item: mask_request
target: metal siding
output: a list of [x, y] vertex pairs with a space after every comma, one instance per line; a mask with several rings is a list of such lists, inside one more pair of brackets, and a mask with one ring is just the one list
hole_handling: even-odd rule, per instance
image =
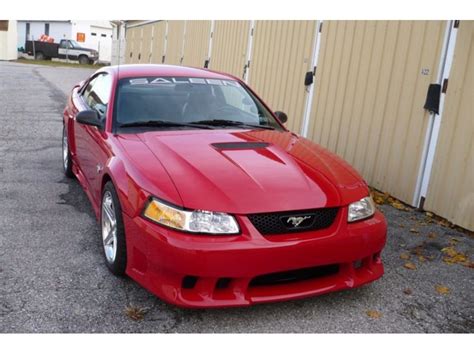
[[212, 50], [209, 68], [213, 70], [221, 71], [242, 78], [244, 67], [246, 60], [247, 47], [249, 31], [250, 21], [223, 21], [215, 21]]
[[203, 67], [208, 55], [209, 44], [211, 24], [211, 21], [204, 20], [202, 21], [193, 20], [191, 21], [187, 21], [186, 30], [183, 65], [197, 67]]
[[474, 79], [474, 21], [460, 21], [457, 38], [453, 63], [451, 70], [445, 101], [445, 105], [441, 121], [440, 134], [434, 160], [432, 172], [425, 203], [425, 209], [432, 211], [446, 218], [454, 223], [470, 230], [474, 230]]
[[160, 21], [152, 24], [154, 29], [153, 32], [153, 36], [152, 41], [153, 41], [151, 57], [151, 63], [160, 64], [162, 63], [162, 59], [165, 54], [165, 47], [164, 49], [165, 44], [166, 26], [166, 21]]
[[[429, 83], [435, 83], [446, 21], [326, 21], [323, 28], [320, 60], [316, 76], [316, 83], [308, 137], [341, 156], [355, 167], [372, 186], [387, 192], [408, 203], [412, 202], [429, 114], [423, 107]], [[429, 75], [421, 75], [422, 68], [429, 68]]]
[[167, 43], [165, 63], [175, 65], [181, 65], [182, 52], [184, 37], [185, 21], [168, 21], [168, 30]]
[[288, 116], [287, 127], [293, 131], [300, 133], [304, 110], [306, 90], [304, 84], [305, 73], [311, 70], [311, 57], [315, 31], [316, 21], [256, 21], [254, 32], [253, 52], [250, 67], [250, 84], [273, 110], [284, 111]]

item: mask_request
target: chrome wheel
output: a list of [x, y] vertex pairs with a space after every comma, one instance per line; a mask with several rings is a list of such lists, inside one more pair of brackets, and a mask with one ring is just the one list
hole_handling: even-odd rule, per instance
[[102, 201], [101, 221], [102, 237], [104, 250], [107, 261], [112, 264], [115, 260], [117, 252], [117, 222], [113, 200], [112, 195], [109, 191], [105, 191]]
[[64, 128], [63, 133], [62, 147], [63, 155], [63, 166], [65, 171], [67, 171], [69, 162], [68, 159], [69, 159], [68, 154], [68, 142], [67, 135], [65, 130]]

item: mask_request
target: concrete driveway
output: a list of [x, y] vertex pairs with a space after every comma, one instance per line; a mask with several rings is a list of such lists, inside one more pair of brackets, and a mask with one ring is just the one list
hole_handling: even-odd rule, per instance
[[0, 62], [0, 332], [290, 332], [474, 332], [474, 269], [466, 257], [473, 256], [474, 239], [458, 231], [436, 224], [425, 213], [400, 210], [388, 205], [380, 206], [389, 223], [388, 244], [383, 254], [387, 274], [381, 280], [361, 288], [298, 301], [255, 306], [248, 308], [209, 310], [186, 310], [167, 305], [127, 278], [118, 278], [109, 273], [103, 261], [99, 231], [88, 200], [76, 181], [64, 179], [61, 166], [61, 115], [68, 92], [74, 84], [91, 74], [90, 69], [56, 68]]

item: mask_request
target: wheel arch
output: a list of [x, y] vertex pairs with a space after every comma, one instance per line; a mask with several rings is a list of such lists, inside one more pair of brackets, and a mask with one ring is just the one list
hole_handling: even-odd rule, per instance
[[129, 216], [134, 216], [137, 212], [137, 207], [132, 198], [130, 198], [130, 182], [131, 178], [127, 172], [124, 163], [116, 156], [114, 156], [109, 159], [104, 168], [104, 171], [101, 178], [101, 199], [103, 191], [105, 185], [110, 181], [113, 185], [118, 195], [122, 210], [122, 212]]

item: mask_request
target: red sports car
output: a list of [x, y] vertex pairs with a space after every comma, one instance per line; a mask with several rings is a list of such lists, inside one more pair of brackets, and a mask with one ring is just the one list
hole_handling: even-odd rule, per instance
[[248, 86], [236, 77], [203, 69], [161, 65], [131, 65], [103, 68], [73, 89], [64, 112], [63, 147], [63, 166], [66, 176], [77, 178], [91, 202], [100, 224], [106, 265], [116, 275], [126, 274], [163, 300], [185, 307], [217, 307], [250, 305], [255, 303], [294, 299], [355, 287], [379, 279], [383, 273], [381, 252], [386, 240], [386, 223], [381, 213], [376, 210], [366, 183], [347, 163], [316, 144], [287, 130], [283, 125], [287, 118], [283, 112], [273, 112]]

